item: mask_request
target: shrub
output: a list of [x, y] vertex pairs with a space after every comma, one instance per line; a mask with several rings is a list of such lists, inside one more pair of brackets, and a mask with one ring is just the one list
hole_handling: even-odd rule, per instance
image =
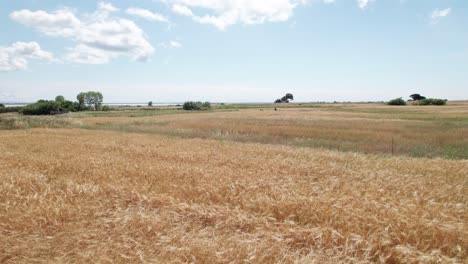
[[24, 107], [23, 108], [21, 112], [25, 115], [45, 115], [54, 114], [61, 111], [61, 106], [59, 102], [53, 101], [49, 101], [39, 100], [39, 101], [33, 104], [28, 105]]
[[15, 112], [19, 112], [22, 108], [23, 107], [0, 107], [0, 114], [3, 113]]
[[202, 105], [202, 106], [204, 109], [205, 110], [211, 109], [211, 103], [209, 102], [204, 102]]
[[391, 100], [386, 104], [390, 105], [406, 105], [406, 101], [404, 100], [400, 97], [401, 98], [398, 98]]
[[442, 99], [426, 98], [428, 99], [423, 99], [419, 101], [418, 100], [418, 105], [446, 105], [447, 101], [447, 100]]
[[447, 101], [446, 99], [433, 99], [432, 102], [433, 105], [446, 105]]
[[199, 101], [196, 102], [192, 101], [188, 101], [183, 104], [183, 109], [186, 110], [207, 110], [211, 109], [211, 105], [209, 102], [205, 102], [203, 103]]
[[6, 106], [4, 104], [0, 104], [0, 108], [4, 108]]
[[111, 111], [111, 109], [108, 105], [104, 105], [104, 107], [103, 105], [101, 111]]
[[66, 100], [65, 101], [59, 102], [60, 106], [63, 110], [63, 111], [67, 112], [72, 111], [70, 112], [75, 112], [82, 111], [87, 109], [86, 107], [82, 106], [77, 102], [74, 102]]

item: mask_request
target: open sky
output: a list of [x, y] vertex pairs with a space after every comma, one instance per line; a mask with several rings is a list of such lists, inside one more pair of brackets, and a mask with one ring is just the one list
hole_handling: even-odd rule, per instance
[[271, 102], [288, 92], [293, 93], [297, 101], [352, 101], [387, 100], [416, 93], [429, 97], [452, 99], [468, 99], [468, 1], [463, 0], [127, 0], [93, 1], [51, 0], [0, 0], [0, 101], [35, 101], [39, 99], [51, 99], [60, 94], [71, 100], [81, 91], [97, 90], [103, 93], [105, 102], [179, 102], [189, 100], [206, 100], [216, 102]]

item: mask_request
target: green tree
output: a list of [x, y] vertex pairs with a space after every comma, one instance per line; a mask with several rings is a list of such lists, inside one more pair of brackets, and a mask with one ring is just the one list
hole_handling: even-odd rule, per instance
[[412, 98], [412, 100], [417, 101], [426, 99], [426, 97], [422, 96], [419, 94], [413, 94], [408, 97]]
[[274, 102], [277, 103], [289, 103], [289, 100], [294, 100], [293, 94], [289, 93], [288, 93], [280, 99], [278, 99]]
[[84, 94], [84, 101], [87, 106], [97, 111], [101, 110], [101, 108], [103, 100], [103, 95], [99, 92], [94, 91], [90, 91], [85, 93]]
[[83, 108], [85, 104], [85, 98], [86, 93], [82, 92], [77, 95], [78, 104], [79, 104], [81, 108]]
[[55, 101], [58, 102], [62, 103], [66, 101], [65, 100], [64, 96], [60, 95], [59, 95], [55, 97]]
[[153, 106], [153, 102], [151, 101], [149, 101], [148, 104], [149, 107], [152, 107]]
[[289, 93], [288, 93], [283, 97], [286, 98], [288, 100], [294, 100], [293, 94]]

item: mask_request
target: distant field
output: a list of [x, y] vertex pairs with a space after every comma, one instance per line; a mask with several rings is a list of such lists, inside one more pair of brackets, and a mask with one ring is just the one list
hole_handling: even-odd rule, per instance
[[14, 114], [0, 114], [0, 263], [343, 263], [466, 263], [468, 256], [468, 230], [466, 226], [468, 186], [468, 102], [459, 102], [440, 107], [392, 107], [375, 104], [319, 104], [283, 105], [274, 111], [275, 105], [218, 105], [213, 111], [188, 113], [174, 108], [126, 108], [104, 113], [79, 113], [48, 117], [25, 117]]
[[411, 106], [399, 107], [374, 104], [306, 104], [296, 105], [292, 104], [274, 111], [273, 105], [251, 107], [244, 106], [219, 108], [212, 112], [183, 114], [180, 110], [170, 109], [138, 111], [138, 110], [104, 113], [96, 117], [89, 117], [80, 113], [76, 115], [85, 128], [112, 130], [197, 138], [209, 138], [232, 141], [287, 145], [367, 153], [403, 155], [418, 157], [439, 157], [457, 159], [468, 159], [468, 103], [461, 102], [442, 107], [424, 106]]

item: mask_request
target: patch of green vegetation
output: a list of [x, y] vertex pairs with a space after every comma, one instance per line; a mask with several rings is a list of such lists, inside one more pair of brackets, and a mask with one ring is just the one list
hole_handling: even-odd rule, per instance
[[189, 111], [203, 111], [210, 110], [211, 108], [211, 103], [209, 102], [191, 101], [188, 101], [183, 104], [183, 109]]
[[400, 106], [405, 105], [407, 104], [405, 100], [404, 101], [401, 97], [399, 98], [393, 99], [388, 102], [387, 104], [390, 105]]
[[3, 113], [9, 113], [20, 112], [22, 108], [23, 107], [8, 107], [2, 106], [4, 107], [0, 107], [0, 114]]
[[435, 146], [426, 145], [422, 146], [417, 146], [411, 149], [410, 155], [414, 157], [419, 157], [434, 158], [439, 157], [449, 159], [468, 159], [468, 144], [464, 144], [460, 145]]

